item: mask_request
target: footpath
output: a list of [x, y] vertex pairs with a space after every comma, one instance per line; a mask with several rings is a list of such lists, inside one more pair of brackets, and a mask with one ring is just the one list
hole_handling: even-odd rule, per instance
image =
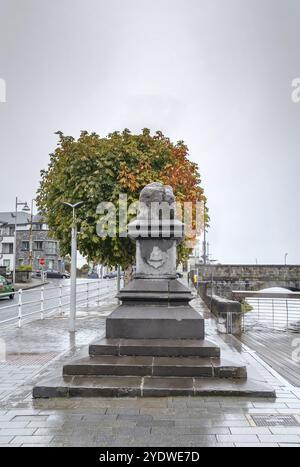
[[[68, 331], [68, 320], [66, 316], [57, 316], [24, 324], [23, 328], [12, 327], [0, 330], [0, 446], [95, 446], [99, 447], [122, 446], [198, 446], [238, 447], [249, 446], [287, 446], [300, 447], [300, 389], [292, 386], [259, 359], [257, 355], [231, 336], [221, 337], [217, 335], [214, 320], [206, 309], [206, 329], [208, 339], [222, 342], [222, 352], [233, 353], [247, 361], [261, 377], [276, 389], [277, 399], [222, 397], [130, 398], [53, 399], [33, 400], [31, 395], [33, 386], [54, 371], [60, 371], [64, 363], [77, 356], [87, 354], [87, 345], [104, 334], [106, 316], [115, 308], [116, 301], [109, 297], [106, 304], [99, 307], [81, 308], [77, 315], [77, 332], [72, 336]], [[204, 307], [198, 298], [193, 301], [193, 307]]]

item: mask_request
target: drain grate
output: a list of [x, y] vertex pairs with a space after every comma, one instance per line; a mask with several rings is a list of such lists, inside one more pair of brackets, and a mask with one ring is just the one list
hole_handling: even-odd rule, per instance
[[292, 415], [251, 415], [251, 417], [256, 426], [300, 426], [300, 424], [296, 418]]

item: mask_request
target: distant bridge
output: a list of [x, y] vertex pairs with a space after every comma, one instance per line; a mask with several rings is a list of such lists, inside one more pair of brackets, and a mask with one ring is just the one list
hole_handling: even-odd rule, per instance
[[215, 264], [213, 265], [200, 265], [195, 268], [198, 274], [198, 281], [209, 283], [213, 284], [214, 293], [221, 296], [230, 297], [232, 290], [243, 290], [256, 291], [267, 288], [274, 287], [281, 287], [286, 288], [292, 291], [300, 291], [300, 265], [242, 265], [232, 264], [221, 265]]

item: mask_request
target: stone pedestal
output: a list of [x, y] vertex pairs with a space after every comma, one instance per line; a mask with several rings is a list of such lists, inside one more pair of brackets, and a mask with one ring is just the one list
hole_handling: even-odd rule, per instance
[[153, 183], [142, 190], [140, 197], [140, 207], [137, 219], [130, 223], [128, 227], [129, 236], [136, 242], [136, 269], [134, 280], [121, 291], [118, 296], [122, 303], [107, 320], [106, 327], [106, 336], [116, 338], [127, 338], [138, 339], [142, 338], [159, 339], [204, 339], [204, 318], [189, 305], [192, 295], [189, 289], [176, 279], [176, 245], [181, 242], [184, 236], [184, 225], [175, 218], [175, 199], [172, 188], [157, 183]]
[[[153, 396], [240, 395], [274, 397], [274, 391], [266, 385], [258, 383], [252, 384], [247, 381], [247, 370], [245, 365], [237, 360], [233, 363], [222, 360], [219, 346], [205, 340], [204, 329], [204, 318], [188, 304], [192, 298], [190, 290], [182, 283], [176, 279], [176, 245], [182, 240], [184, 233], [182, 223], [175, 219], [175, 199], [171, 188], [155, 183], [142, 190], [140, 200], [141, 204], [138, 218], [129, 225], [129, 233], [136, 242], [136, 269], [135, 278], [117, 294], [122, 304], [106, 319], [106, 337], [90, 345], [88, 357], [71, 362], [63, 367], [63, 376], [45, 381], [34, 388], [33, 397], [68, 397], [127, 396], [137, 397]], [[167, 210], [171, 216], [166, 216]]]
[[204, 339], [204, 321], [198, 313], [190, 307], [178, 306], [169, 307], [165, 306], [146, 305], [136, 306], [122, 305], [113, 312], [107, 320], [106, 325], [106, 338], [145, 339]]
[[204, 318], [190, 306], [189, 302], [192, 298], [190, 291], [181, 283], [175, 279], [134, 279], [131, 283], [120, 292], [117, 297], [123, 302], [107, 319], [106, 324], [106, 337], [118, 338], [147, 339], [204, 339]]

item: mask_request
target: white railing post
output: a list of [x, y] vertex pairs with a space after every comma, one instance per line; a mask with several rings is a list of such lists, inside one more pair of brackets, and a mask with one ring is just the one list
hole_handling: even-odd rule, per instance
[[44, 285], [41, 289], [41, 302], [40, 315], [42, 321], [44, 318]]
[[62, 308], [62, 287], [63, 287], [61, 283], [59, 286], [59, 312], [62, 316], [63, 313]]
[[18, 327], [21, 328], [22, 320], [22, 290], [21, 288], [18, 292]]
[[100, 302], [100, 278], [98, 281], [98, 301], [97, 299], [98, 302], [98, 306]]

